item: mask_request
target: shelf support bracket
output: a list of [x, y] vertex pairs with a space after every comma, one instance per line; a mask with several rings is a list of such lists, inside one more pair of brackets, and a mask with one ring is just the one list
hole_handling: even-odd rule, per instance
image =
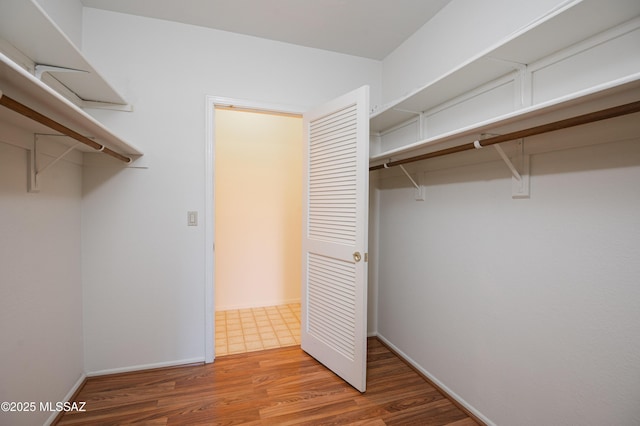
[[495, 144], [494, 147], [500, 156], [512, 173], [514, 179], [518, 181], [519, 183], [522, 179], [522, 177], [509, 158], [499, 144]]
[[46, 72], [80, 72], [87, 73], [87, 71], [70, 68], [67, 68], [42, 64], [35, 64], [35, 76], [38, 80], [42, 80], [42, 75]]
[[[507, 155], [499, 144], [495, 144], [493, 145], [501, 158], [512, 173], [512, 198], [517, 199], [526, 198], [530, 198], [530, 156], [524, 153], [524, 140], [520, 139], [517, 143], [517, 151], [516, 157], [520, 171], [518, 169]], [[473, 145], [477, 149], [483, 148], [479, 140], [475, 140]], [[481, 136], [487, 136], [485, 133]], [[496, 135], [488, 135], [492, 137]]]
[[28, 186], [28, 192], [40, 192], [39, 181], [40, 176], [49, 168], [61, 160], [81, 144], [77, 143], [71, 146], [61, 154], [48, 163], [41, 169], [38, 168], [37, 155], [37, 135], [34, 135], [34, 142], [32, 150], [28, 150], [29, 173]]
[[517, 199], [521, 199], [530, 198], [530, 156], [524, 153], [524, 142], [522, 139], [517, 142], [518, 153], [516, 154], [516, 158], [519, 164], [517, 168], [505, 153], [498, 143], [493, 146], [512, 173], [512, 198]]
[[36, 160], [35, 145], [34, 148], [35, 149], [27, 150], [28, 158], [27, 156], [28, 164], [28, 182], [27, 191], [30, 193], [36, 193], [40, 191], [39, 183], [37, 179], [36, 164]]
[[424, 193], [423, 186], [419, 185], [406, 170], [403, 165], [399, 165], [399, 166], [403, 172], [411, 182], [415, 189], [415, 197], [416, 201], [424, 201]]
[[79, 143], [70, 147], [65, 151], [57, 157], [47, 164], [40, 170], [36, 170], [36, 178], [42, 174], [48, 169], [62, 159], [68, 154], [72, 151], [78, 147]]

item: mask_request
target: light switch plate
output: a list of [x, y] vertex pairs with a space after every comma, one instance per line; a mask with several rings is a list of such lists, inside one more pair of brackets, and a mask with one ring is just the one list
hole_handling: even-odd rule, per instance
[[188, 226], [197, 226], [198, 224], [198, 212], [196, 211], [188, 211]]

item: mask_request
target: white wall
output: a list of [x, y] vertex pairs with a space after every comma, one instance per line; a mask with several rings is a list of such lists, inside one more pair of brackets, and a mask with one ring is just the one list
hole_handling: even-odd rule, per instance
[[186, 227], [187, 211], [196, 210], [203, 214], [205, 198], [205, 95], [212, 95], [307, 107], [332, 98], [365, 84], [371, 85], [374, 102], [380, 100], [380, 62], [197, 27], [85, 8], [83, 49], [86, 55], [114, 86], [121, 90], [134, 107], [134, 113], [95, 111], [95, 115], [116, 132], [145, 151], [142, 161], [149, 169], [86, 168], [83, 207], [83, 267], [86, 369], [91, 372], [204, 359], [204, 292], [209, 283], [204, 282], [204, 227]]
[[[80, 256], [81, 166], [65, 161], [58, 162], [42, 176], [40, 193], [27, 193], [27, 154], [23, 147], [34, 139], [32, 135], [16, 135], [0, 122], [0, 335], [2, 339], [0, 350], [0, 401], [62, 401], [83, 374], [82, 316], [82, 297]], [[40, 411], [37, 405], [37, 412], [0, 413], [0, 424], [21, 425], [43, 424], [52, 413]], [[43, 156], [39, 159], [44, 163], [51, 161], [50, 157]]]
[[78, 49], [82, 49], [82, 24], [83, 6], [80, 0], [36, 0], [38, 4], [42, 7], [49, 16], [60, 28], [65, 34], [75, 45]]
[[500, 161], [426, 172], [426, 202], [413, 201], [413, 191], [404, 177], [382, 180], [380, 191], [380, 227], [378, 332], [453, 392], [497, 425], [600, 425], [604, 424], [633, 425], [640, 421], [638, 373], [640, 369], [640, 312], [637, 306], [640, 295], [640, 218], [640, 140], [635, 139], [532, 156], [532, 192], [530, 200], [511, 200], [509, 171]]
[[495, 45], [513, 33], [570, 1], [562, 0], [517, 1], [507, 0], [487, 0], [480, 2], [473, 0], [453, 0], [434, 17], [383, 60], [382, 101], [388, 103], [405, 96], [434, 81]]
[[[34, 136], [5, 123], [0, 123], [0, 333], [2, 340], [0, 347], [0, 401], [32, 401], [36, 403], [51, 401], [63, 401], [84, 376], [82, 317], [81, 250], [81, 156], [72, 154], [49, 169], [42, 177], [39, 193], [27, 193], [27, 159], [26, 148], [32, 145]], [[81, 30], [82, 4], [77, 1], [38, 1], [77, 46], [81, 44]], [[0, 412], [0, 424], [23, 425], [43, 424], [58, 413], [43, 412], [37, 404], [35, 412]], [[49, 154], [57, 155], [65, 149], [52, 140], [41, 144], [40, 164], [45, 164], [53, 159]]]

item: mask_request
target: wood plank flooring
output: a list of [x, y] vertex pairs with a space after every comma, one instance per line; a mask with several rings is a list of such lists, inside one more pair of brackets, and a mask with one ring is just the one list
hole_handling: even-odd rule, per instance
[[86, 412], [68, 412], [60, 420], [57, 425], [115, 425], [134, 424], [159, 425], [420, 425], [472, 426], [477, 424], [376, 339], [369, 339], [367, 384], [367, 393], [361, 394], [301, 350], [298, 346], [220, 357], [213, 364], [189, 366], [89, 378], [75, 400], [86, 402]]

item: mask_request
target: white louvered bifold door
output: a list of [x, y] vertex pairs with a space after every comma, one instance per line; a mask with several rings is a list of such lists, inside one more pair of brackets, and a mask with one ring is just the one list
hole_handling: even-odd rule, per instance
[[304, 167], [305, 171], [304, 200], [302, 321], [301, 344], [303, 349], [361, 392], [366, 390], [367, 306], [367, 266], [366, 262], [368, 223], [368, 205], [369, 87], [365, 86], [303, 115], [306, 143]]

